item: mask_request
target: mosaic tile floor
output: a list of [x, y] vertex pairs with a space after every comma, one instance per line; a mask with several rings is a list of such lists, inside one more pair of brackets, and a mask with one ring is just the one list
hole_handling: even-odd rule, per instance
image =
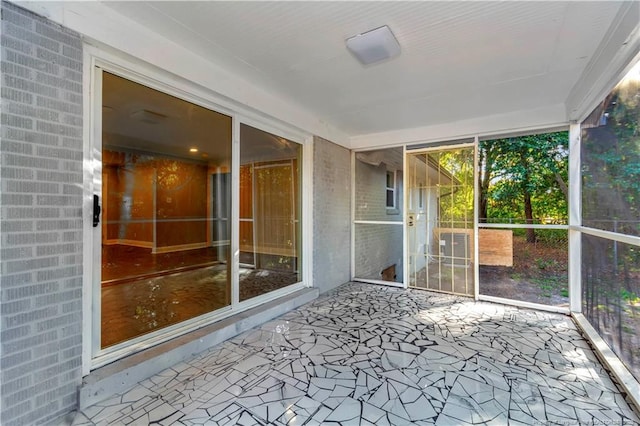
[[640, 422], [568, 317], [561, 315], [521, 309], [417, 290], [405, 290], [365, 284], [349, 283], [307, 305], [211, 349], [198, 357], [177, 365], [141, 383], [129, 391], [87, 409], [76, 417], [75, 425], [151, 424], [168, 425], [318, 425], [323, 424], [346, 425], [477, 425], [482, 424], [509, 425], [586, 424], [631, 425]]

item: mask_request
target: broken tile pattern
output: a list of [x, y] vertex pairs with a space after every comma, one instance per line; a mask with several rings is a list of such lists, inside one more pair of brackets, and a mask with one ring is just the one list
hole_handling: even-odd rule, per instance
[[97, 425], [125, 424], [190, 425], [317, 425], [324, 424], [347, 425], [452, 425], [609, 424], [624, 425], [639, 424], [639, 420], [568, 316], [522, 309], [418, 290], [408, 290], [356, 283], [348, 283], [311, 303], [215, 347], [199, 356], [175, 366], [110, 399], [86, 409], [77, 418], [76, 424]]

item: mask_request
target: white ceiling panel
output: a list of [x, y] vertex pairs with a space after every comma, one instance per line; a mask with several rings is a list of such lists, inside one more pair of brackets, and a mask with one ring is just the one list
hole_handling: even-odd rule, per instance
[[[115, 10], [234, 73], [302, 106], [348, 134], [356, 135], [433, 125], [514, 111], [562, 104], [597, 50], [620, 8], [620, 2], [366, 2], [280, 2], [276, 1], [184, 2], [147, 1], [143, 2], [107, 2]], [[399, 58], [364, 68], [345, 48], [345, 38], [388, 24], [400, 43], [402, 52]]]

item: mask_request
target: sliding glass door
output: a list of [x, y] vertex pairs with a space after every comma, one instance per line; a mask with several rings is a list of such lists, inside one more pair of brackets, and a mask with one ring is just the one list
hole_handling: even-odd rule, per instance
[[240, 263], [240, 301], [244, 301], [290, 285], [301, 281], [301, 214], [300, 165], [302, 158], [302, 145], [241, 123], [240, 130]]
[[101, 257], [100, 278], [101, 308], [100, 349], [105, 348], [230, 305], [231, 293], [228, 266], [230, 219], [231, 118], [107, 72], [102, 72], [102, 104], [101, 191], [95, 191], [101, 206]]
[[[92, 157], [93, 240], [91, 353], [102, 360], [116, 353], [125, 354], [144, 346], [149, 341], [161, 341], [231, 313], [260, 303], [302, 281], [302, 144], [241, 122], [234, 128], [239, 145], [237, 158], [232, 158], [234, 117], [152, 88], [118, 74], [94, 68], [95, 120]], [[238, 200], [239, 211], [233, 215], [233, 200]], [[239, 183], [234, 192], [233, 185], [235, 174]], [[232, 255], [231, 247], [237, 247], [237, 256]], [[238, 226], [233, 233], [234, 216]]]

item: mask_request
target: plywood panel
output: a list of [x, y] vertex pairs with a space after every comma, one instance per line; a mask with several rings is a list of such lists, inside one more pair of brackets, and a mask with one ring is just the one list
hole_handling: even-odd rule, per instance
[[479, 260], [481, 265], [502, 266], [513, 267], [513, 232], [510, 230], [484, 229], [479, 229]]

